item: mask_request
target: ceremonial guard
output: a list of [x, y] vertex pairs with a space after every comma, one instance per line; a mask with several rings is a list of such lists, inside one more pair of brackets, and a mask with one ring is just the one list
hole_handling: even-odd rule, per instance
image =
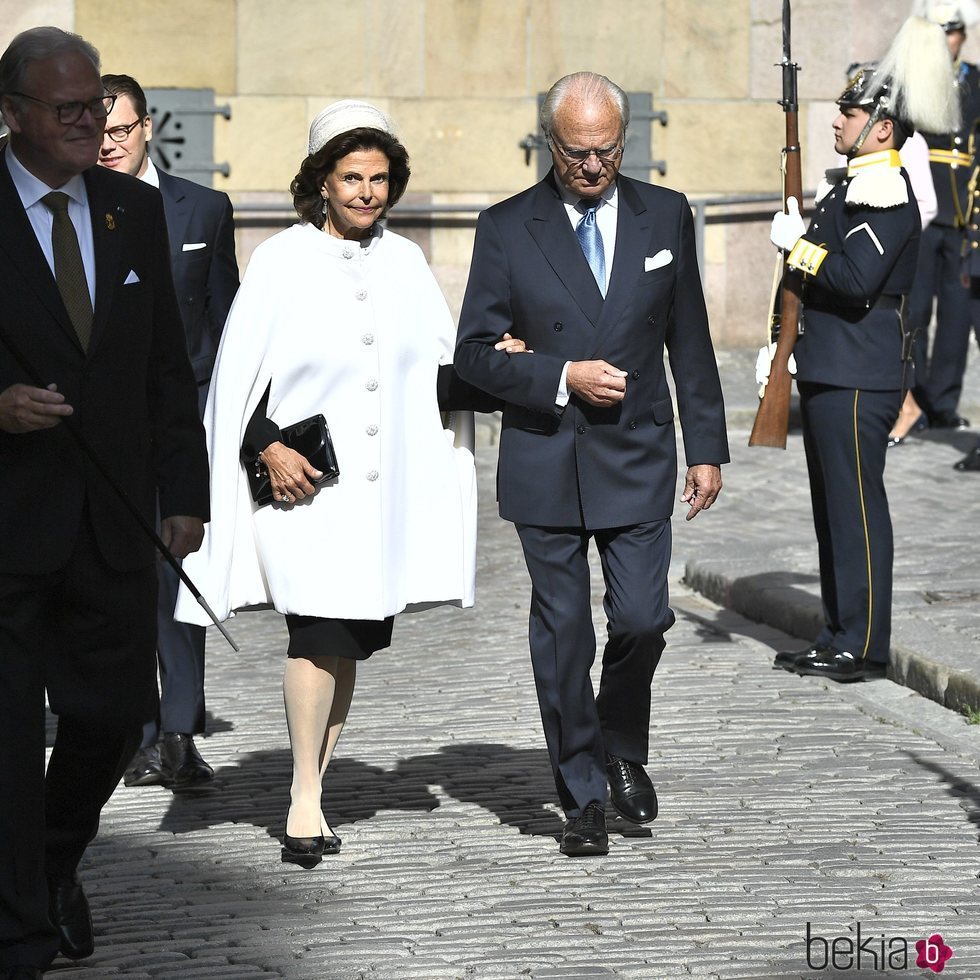
[[833, 124], [837, 151], [848, 158], [848, 167], [829, 172], [819, 191], [814, 217], [806, 233], [796, 200], [789, 200], [788, 214], [776, 213], [771, 230], [772, 242], [788, 252], [787, 265], [798, 273], [803, 309], [802, 332], [795, 347], [798, 386], [818, 552], [825, 627], [806, 650], [777, 654], [775, 665], [785, 669], [847, 681], [883, 673], [889, 656], [893, 543], [891, 523], [883, 479], [887, 437], [899, 411], [907, 378], [910, 342], [902, 321], [903, 297], [910, 291], [915, 274], [921, 220], [906, 171], [901, 166], [898, 150], [919, 126], [948, 132], [958, 128], [959, 106], [953, 83], [953, 72], [940, 27], [919, 16], [908, 19], [877, 68], [863, 68], [853, 77], [838, 101], [841, 112]]
[[[967, 358], [971, 325], [969, 294], [962, 281], [961, 262], [965, 229], [971, 222], [975, 144], [980, 115], [980, 68], [959, 58], [967, 28], [980, 19], [980, 10], [974, 0], [919, 0], [914, 9], [924, 18], [942, 28], [953, 63], [954, 82], [961, 109], [960, 123], [955, 127], [941, 128], [934, 122], [923, 124], [922, 132], [929, 146], [929, 157], [939, 208], [936, 218], [923, 233], [914, 287], [909, 295], [907, 325], [913, 336], [913, 360], [915, 365], [914, 396], [932, 428], [962, 429], [970, 423], [957, 413]], [[936, 325], [930, 355], [929, 348], [929, 328], [935, 300]]]

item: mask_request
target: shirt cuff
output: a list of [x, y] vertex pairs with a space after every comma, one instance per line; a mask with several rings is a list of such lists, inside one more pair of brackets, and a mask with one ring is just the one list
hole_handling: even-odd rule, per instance
[[566, 407], [569, 401], [570, 395], [567, 389], [567, 373], [572, 361], [566, 361], [563, 368], [555, 401], [557, 407], [562, 408]]

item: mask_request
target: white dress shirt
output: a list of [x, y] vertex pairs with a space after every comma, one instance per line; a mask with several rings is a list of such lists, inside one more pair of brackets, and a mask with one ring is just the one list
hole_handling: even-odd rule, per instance
[[52, 239], [53, 215], [41, 199], [55, 189], [69, 196], [68, 213], [75, 229], [93, 309], [95, 305], [95, 266], [94, 243], [91, 216], [84, 179], [79, 173], [58, 189], [50, 187], [32, 174], [18, 161], [8, 140], [6, 155], [9, 172], [51, 272], [55, 274]]
[[[607, 288], [612, 273], [618, 218], [618, 189], [615, 181], [601, 196], [601, 203], [596, 209], [596, 223], [602, 239]], [[583, 215], [578, 206], [582, 199], [568, 190], [564, 185], [557, 181], [558, 189], [574, 232]], [[567, 405], [570, 395], [567, 389], [567, 372], [571, 362], [565, 363], [561, 376], [555, 404], [561, 408]]]

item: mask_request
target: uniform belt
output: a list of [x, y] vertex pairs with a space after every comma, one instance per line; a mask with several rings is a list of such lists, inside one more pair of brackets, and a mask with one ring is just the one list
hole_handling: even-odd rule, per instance
[[973, 155], [965, 151], [955, 150], [930, 149], [929, 154], [929, 159], [931, 163], [936, 163], [945, 164], [952, 167], [969, 166], [973, 163]]
[[901, 309], [903, 297], [899, 296], [885, 295], [881, 295], [872, 306], [873, 309], [896, 310]]

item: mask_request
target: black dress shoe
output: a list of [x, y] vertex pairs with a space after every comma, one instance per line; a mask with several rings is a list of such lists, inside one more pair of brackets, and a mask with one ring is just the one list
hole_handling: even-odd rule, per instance
[[603, 804], [591, 801], [583, 810], [581, 816], [569, 818], [564, 826], [559, 851], [567, 856], [583, 856], [604, 855], [608, 853], [608, 838]]
[[878, 662], [870, 661], [865, 658], [858, 658], [846, 651], [840, 652], [829, 649], [806, 661], [798, 664], [795, 668], [796, 672], [802, 675], [821, 676], [840, 682], [848, 682], [884, 676], [887, 665]]
[[928, 415], [930, 428], [941, 429], [950, 429], [959, 430], [969, 428], [970, 424], [969, 420], [951, 411], [932, 413]]
[[159, 751], [155, 744], [138, 750], [123, 776], [124, 785], [128, 787], [154, 785], [166, 785], [169, 781], [162, 768]]
[[160, 758], [163, 771], [174, 789], [182, 789], [212, 780], [214, 776], [213, 768], [205, 762], [197, 749], [192, 735], [184, 733], [165, 732], [160, 743]]
[[953, 464], [954, 469], [961, 472], [980, 472], [980, 446], [973, 449], [962, 459]]
[[31, 966], [22, 965], [0, 970], [0, 980], [42, 980], [43, 976], [43, 972], [40, 968]]
[[59, 950], [61, 954], [71, 959], [81, 959], [91, 956], [94, 950], [93, 927], [89, 904], [76, 874], [70, 876], [48, 879], [49, 899], [49, 916], [60, 937]]
[[783, 651], [776, 654], [773, 663], [773, 667], [795, 672], [798, 663], [808, 661], [823, 653], [827, 652], [829, 648], [818, 644], [814, 644], [807, 648], [793, 651]]
[[613, 806], [621, 816], [633, 822], [642, 824], [651, 822], [656, 818], [658, 811], [658, 800], [653, 784], [641, 764], [607, 754], [606, 759], [606, 768], [610, 791], [610, 799]]

